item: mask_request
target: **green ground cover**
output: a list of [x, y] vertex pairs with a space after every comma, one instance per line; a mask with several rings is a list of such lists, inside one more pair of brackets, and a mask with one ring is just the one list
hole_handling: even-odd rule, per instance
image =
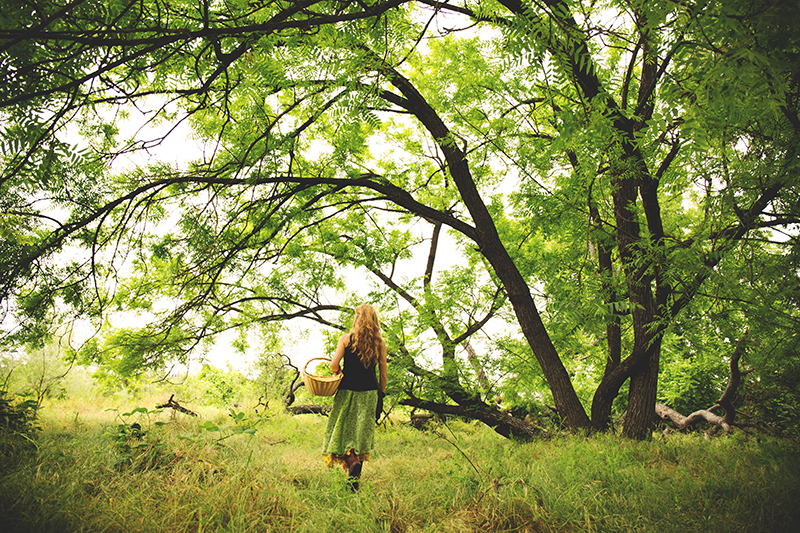
[[615, 531], [690, 532], [794, 531], [800, 520], [800, 447], [796, 443], [739, 435], [711, 439], [675, 434], [638, 443], [611, 435], [565, 436], [544, 442], [518, 443], [503, 439], [484, 426], [452, 420], [421, 431], [409, 427], [400, 414], [377, 432], [377, 449], [364, 470], [361, 492], [350, 494], [341, 471], [324, 467], [318, 449], [326, 418], [316, 415], [291, 416], [278, 410], [257, 413], [247, 408], [200, 408], [198, 418], [153, 409], [156, 399], [118, 407], [105, 400], [81, 403], [65, 400], [46, 405], [40, 412], [39, 430], [25, 437], [2, 432], [0, 483], [0, 530], [33, 532], [274, 531], [321, 532]]

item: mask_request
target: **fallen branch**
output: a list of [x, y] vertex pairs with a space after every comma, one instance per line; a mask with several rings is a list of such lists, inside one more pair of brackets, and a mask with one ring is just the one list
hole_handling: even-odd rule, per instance
[[424, 410], [441, 415], [452, 415], [480, 421], [493, 429], [499, 434], [507, 438], [513, 438], [523, 440], [530, 440], [538, 438], [548, 438], [551, 434], [525, 420], [516, 417], [508, 411], [503, 411], [494, 406], [489, 406], [481, 402], [476, 402], [471, 405], [456, 405], [425, 401], [418, 398], [411, 397], [401, 400], [399, 404]]
[[319, 414], [326, 415], [331, 411], [331, 406], [325, 405], [318, 405], [307, 404], [303, 405], [291, 406], [287, 407], [287, 409], [290, 413], [294, 415], [307, 414]]
[[182, 406], [176, 401], [174, 399], [174, 393], [166, 403], [160, 405], [156, 405], [156, 409], [171, 408], [191, 416], [197, 417], [198, 415], [192, 411]]
[[[736, 411], [733, 404], [736, 399], [742, 376], [751, 373], [753, 369], [743, 371], [739, 369], [739, 362], [744, 350], [744, 343], [748, 340], [749, 330], [741, 338], [731, 356], [729, 382], [724, 392], [716, 404], [708, 409], [698, 410], [686, 416], [663, 404], [656, 404], [655, 409], [656, 413], [661, 419], [669, 421], [679, 429], [691, 429], [700, 422], [705, 421], [713, 426], [709, 433], [713, 435], [721, 428], [727, 435], [731, 433], [735, 421]], [[715, 415], [712, 411], [721, 408], [725, 410], [724, 416]]]
[[716, 415], [709, 410], [699, 410], [692, 413], [688, 416], [684, 416], [680, 413], [665, 405], [657, 403], [655, 407], [656, 412], [660, 418], [671, 422], [679, 429], [689, 429], [696, 425], [698, 422], [705, 421], [715, 426], [720, 427], [728, 434], [731, 432], [731, 427], [723, 417]]

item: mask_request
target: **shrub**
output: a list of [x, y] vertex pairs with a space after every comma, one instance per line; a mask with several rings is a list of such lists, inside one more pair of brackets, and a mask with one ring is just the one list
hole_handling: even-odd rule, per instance
[[38, 404], [34, 399], [19, 397], [13, 398], [9, 398], [6, 391], [0, 391], [0, 432], [30, 433], [37, 429], [35, 423], [37, 416]]
[[208, 405], [223, 407], [228, 407], [241, 398], [249, 395], [251, 386], [250, 382], [241, 372], [231, 369], [226, 371], [209, 365], [204, 365], [196, 378], [203, 402]]

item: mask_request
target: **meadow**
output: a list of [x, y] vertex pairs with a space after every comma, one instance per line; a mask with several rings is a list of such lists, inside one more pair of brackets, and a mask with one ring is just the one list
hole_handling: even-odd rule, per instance
[[656, 435], [649, 441], [635, 442], [612, 435], [566, 435], [545, 441], [522, 443], [506, 440], [480, 424], [455, 420], [433, 423], [422, 431], [409, 426], [407, 414], [396, 410], [388, 422], [377, 429], [377, 448], [364, 469], [361, 491], [350, 493], [341, 469], [324, 467], [318, 449], [326, 418], [320, 415], [290, 415], [278, 407], [257, 412], [245, 403], [231, 408], [197, 407], [198, 417], [153, 407], [167, 398], [162, 396], [115, 404], [113, 399], [48, 401], [39, 413], [38, 430], [26, 436], [0, 432], [0, 532], [271, 532], [557, 532], [794, 532], [800, 527], [800, 447], [797, 443], [745, 435], [707, 439], [697, 435]]

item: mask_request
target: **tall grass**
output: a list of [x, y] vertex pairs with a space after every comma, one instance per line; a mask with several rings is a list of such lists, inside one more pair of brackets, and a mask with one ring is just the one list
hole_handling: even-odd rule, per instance
[[[364, 469], [361, 492], [351, 494], [340, 469], [323, 467], [319, 448], [326, 418], [313, 415], [291, 416], [276, 410], [259, 416], [249, 410], [200, 408], [198, 418], [134, 409], [135, 405], [117, 406], [98, 400], [90, 404], [60, 402], [44, 408], [37, 438], [0, 436], [0, 532], [290, 531], [295, 532], [468, 532], [472, 531], [567, 532], [613, 531], [692, 532], [796, 531], [800, 518], [800, 458], [797, 444], [738, 436], [708, 440], [692, 436], [677, 435], [635, 443], [611, 435], [562, 437], [551, 441], [522, 444], [507, 441], [481, 425], [453, 421], [423, 433], [408, 427], [401, 417], [377, 431], [377, 449]], [[141, 438], [127, 430], [136, 421], [145, 432]], [[156, 400], [140, 402], [152, 408]]]

